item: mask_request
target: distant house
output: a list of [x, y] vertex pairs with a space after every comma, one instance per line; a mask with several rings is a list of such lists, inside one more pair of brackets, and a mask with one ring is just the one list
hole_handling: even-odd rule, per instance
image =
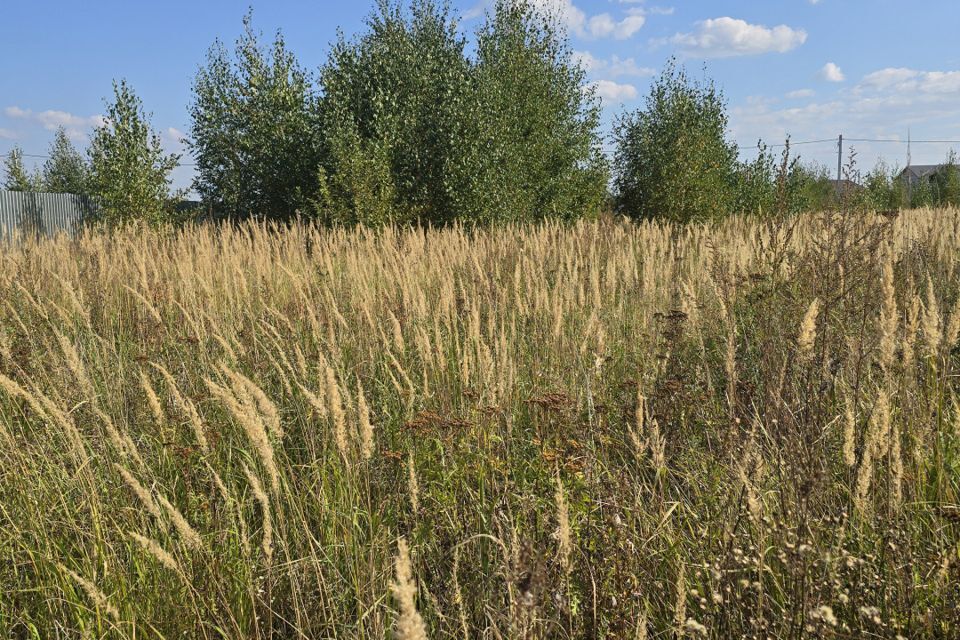
[[906, 167], [899, 175], [900, 179], [910, 186], [914, 186], [918, 184], [922, 181], [930, 181], [940, 173], [947, 165], [940, 164], [934, 165], [911, 165]]
[[844, 179], [837, 181], [835, 178], [831, 183], [835, 191], [839, 193], [844, 197], [848, 197], [853, 196], [860, 192], [863, 188], [861, 184], [849, 179]]

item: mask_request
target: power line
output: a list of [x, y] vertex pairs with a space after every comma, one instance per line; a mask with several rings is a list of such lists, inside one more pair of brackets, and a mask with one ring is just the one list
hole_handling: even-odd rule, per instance
[[856, 142], [888, 143], [909, 144], [960, 144], [960, 140], [909, 140], [911, 141], [896, 139], [881, 139], [859, 138], [848, 138], [849, 141]]
[[[913, 140], [909, 142], [905, 140], [893, 138], [849, 138], [845, 137], [844, 140], [851, 142], [906, 144], [953, 144], [960, 145], [960, 140]], [[787, 143], [783, 143], [764, 145], [768, 149], [772, 149], [817, 144], [836, 143], [838, 138], [832, 137], [823, 139], [796, 141], [791, 141]], [[42, 154], [22, 153], [22, 158], [49, 159], [49, 154]], [[738, 150], [757, 150], [762, 142], [756, 144], [736, 146]], [[176, 167], [192, 168], [197, 166], [197, 163], [177, 163]], [[2, 155], [8, 155], [11, 151], [7, 151]]]
[[[830, 139], [825, 139], [801, 141], [790, 141], [789, 144], [790, 147], [802, 145], [828, 143], [835, 143], [837, 138], [828, 138]], [[746, 145], [737, 147], [740, 150], [746, 150], [757, 149], [761, 143], [753, 145]], [[783, 148], [789, 145], [786, 143], [781, 143], [777, 144], [765, 145], [768, 148]]]
[[[21, 156], [25, 158], [44, 159], [49, 159], [51, 156], [47, 154], [39, 154], [21, 153]], [[179, 163], [174, 166], [179, 167], [195, 167], [198, 165], [195, 163]], [[12, 150], [8, 151], [3, 154], [5, 156], [12, 152]]]

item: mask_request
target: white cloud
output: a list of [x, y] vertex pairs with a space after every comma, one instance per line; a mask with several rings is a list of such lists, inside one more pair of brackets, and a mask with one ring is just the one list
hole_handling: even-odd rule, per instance
[[606, 64], [606, 61], [597, 58], [588, 51], [573, 51], [573, 57], [575, 62], [579, 63], [587, 73], [603, 69]]
[[621, 58], [615, 54], [608, 60], [598, 58], [587, 51], [574, 51], [574, 57], [588, 73], [602, 72], [607, 76], [615, 78], [620, 77], [649, 77], [655, 74], [656, 70], [652, 68], [639, 66], [633, 57]]
[[627, 15], [619, 21], [606, 12], [589, 16], [570, 0], [531, 0], [531, 5], [547, 16], [554, 17], [560, 21], [572, 34], [582, 38], [603, 38], [612, 37], [619, 40], [629, 39], [642, 28], [646, 21], [644, 9], [634, 8], [627, 10]]
[[165, 141], [179, 145], [186, 138], [186, 134], [180, 130], [174, 127], [168, 127], [163, 133], [163, 137]]
[[803, 44], [807, 38], [807, 33], [801, 29], [794, 29], [785, 25], [769, 27], [749, 23], [743, 20], [726, 17], [705, 20], [696, 23], [697, 29], [691, 33], [678, 33], [666, 41], [678, 47], [683, 54], [693, 57], [714, 58], [753, 55], [772, 52], [785, 53]]
[[4, 108], [4, 114], [11, 118], [27, 120], [38, 124], [48, 131], [52, 131], [63, 126], [69, 137], [75, 140], [86, 140], [88, 130], [105, 122], [103, 115], [79, 116], [68, 112], [57, 110], [49, 110], [38, 112], [14, 106]]
[[[607, 12], [589, 15], [571, 0], [528, 0], [531, 6], [543, 14], [557, 20], [572, 35], [586, 39], [613, 38], [619, 40], [629, 39], [645, 25], [647, 15], [671, 15], [674, 8], [634, 6], [626, 9], [626, 14], [622, 19], [617, 19]], [[464, 20], [472, 20], [482, 16], [494, 7], [494, 0], [479, 0], [479, 2], [464, 13]], [[642, 5], [642, 0], [620, 0], [620, 4]]]
[[[903, 68], [885, 68], [868, 74], [854, 87], [841, 89], [828, 100], [815, 100], [784, 105], [771, 101], [746, 101], [731, 108], [732, 135], [744, 145], [761, 138], [768, 142], [781, 142], [789, 133], [794, 141], [833, 139], [825, 143], [796, 148], [804, 157], [834, 164], [836, 160], [835, 138], [840, 132], [847, 138], [900, 139], [904, 144], [859, 142], [852, 143], [858, 154], [858, 166], [867, 170], [881, 157], [891, 163], [903, 165], [906, 158], [906, 131], [912, 127], [915, 139], [919, 136], [940, 140], [960, 139], [960, 71], [925, 71]], [[920, 163], [942, 161], [951, 145], [947, 144], [914, 145], [912, 161]]]
[[786, 94], [787, 99], [796, 99], [812, 97], [816, 94], [812, 89], [800, 89], [798, 90], [791, 91]]
[[856, 89], [860, 92], [871, 91], [883, 91], [901, 93], [946, 94], [960, 92], [960, 71], [921, 71], [905, 68], [886, 68], [866, 75]]
[[4, 128], [0, 128], [0, 139], [15, 139], [17, 136], [15, 132], [9, 129]]
[[615, 55], [613, 55], [609, 63], [608, 72], [612, 77], [648, 77], [653, 76], [657, 70], [651, 67], [638, 66], [633, 57], [622, 59]]
[[639, 95], [636, 87], [630, 84], [622, 84], [609, 80], [599, 80], [593, 84], [599, 97], [604, 100], [615, 101], [621, 102], [634, 99]]
[[630, 38], [638, 31], [642, 28], [646, 20], [644, 16], [638, 13], [629, 15], [621, 21], [616, 21], [607, 13], [602, 13], [591, 17], [588, 21], [588, 31], [590, 36], [596, 38], [604, 38], [612, 35], [615, 39], [621, 40]]
[[820, 77], [829, 82], [839, 83], [845, 81], [845, 75], [839, 66], [832, 62], [827, 62], [822, 68], [820, 72]]
[[[675, 12], [673, 7], [652, 6], [644, 8], [644, 12], [649, 15], [671, 15]], [[645, 4], [645, 0], [618, 0], [619, 4], [638, 5]]]

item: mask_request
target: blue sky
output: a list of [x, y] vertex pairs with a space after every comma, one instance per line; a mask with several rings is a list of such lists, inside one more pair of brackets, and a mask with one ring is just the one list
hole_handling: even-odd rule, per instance
[[[559, 15], [569, 30], [573, 47], [603, 97], [607, 124], [618, 111], [640, 107], [652, 78], [674, 54], [696, 75], [704, 65], [729, 99], [732, 138], [748, 147], [759, 138], [774, 144], [790, 134], [794, 141], [845, 138], [907, 139], [909, 129], [913, 140], [960, 140], [960, 47], [956, 47], [960, 5], [956, 0], [931, 0], [915, 8], [892, 0], [537, 0], [537, 4]], [[304, 66], [315, 70], [324, 60], [338, 28], [351, 35], [361, 29], [373, 3], [224, 0], [146, 2], [127, 0], [4, 0], [0, 25], [0, 154], [19, 144], [27, 154], [45, 154], [55, 127], [64, 124], [77, 142], [84, 145], [101, 112], [113, 78], [127, 78], [142, 98], [169, 150], [181, 151], [180, 137], [189, 129], [188, 107], [192, 77], [215, 37], [231, 43], [240, 32], [242, 15], [253, 5], [255, 25], [269, 37], [279, 27]], [[859, 163], [866, 170], [882, 156], [892, 164], [906, 164], [906, 144], [855, 142]], [[489, 0], [455, 0], [466, 32], [475, 29]], [[911, 154], [914, 164], [940, 162], [953, 144], [914, 144]], [[829, 142], [797, 147], [805, 159], [836, 166], [836, 144]], [[184, 166], [176, 171], [176, 186], [188, 185], [192, 169]]]

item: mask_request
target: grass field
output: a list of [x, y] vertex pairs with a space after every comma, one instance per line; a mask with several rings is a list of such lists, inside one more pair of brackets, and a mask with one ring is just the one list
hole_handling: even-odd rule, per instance
[[97, 234], [4, 250], [0, 255], [0, 632], [3, 638], [749, 638], [947, 638], [960, 636], [960, 261], [960, 210], [917, 210], [890, 219], [880, 216], [810, 215], [777, 224], [737, 218], [714, 226], [680, 227], [613, 222], [432, 231], [331, 231], [299, 225], [278, 233], [256, 226]]

